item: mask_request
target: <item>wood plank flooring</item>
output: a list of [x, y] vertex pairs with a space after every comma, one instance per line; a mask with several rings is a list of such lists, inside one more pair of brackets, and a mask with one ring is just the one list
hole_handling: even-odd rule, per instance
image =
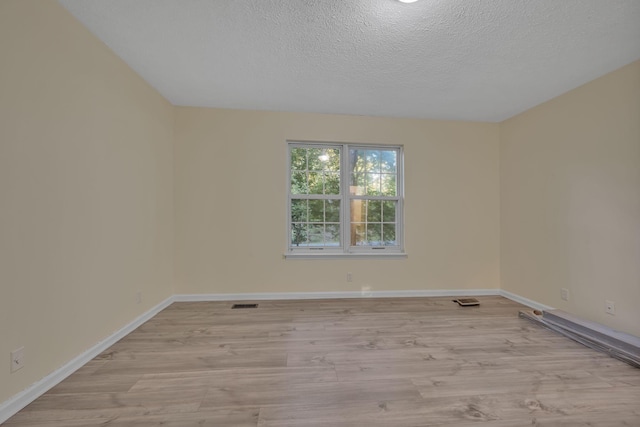
[[351, 427], [356, 426], [416, 427], [421, 426], [476, 426], [499, 427], [528, 426], [640, 426], [640, 369], [634, 368], [517, 317], [520, 305], [501, 297], [480, 297], [481, 306], [463, 308], [445, 298], [361, 299], [282, 301], [259, 301], [259, 308], [231, 310], [232, 302], [174, 303], [7, 421], [6, 427], [151, 426]]

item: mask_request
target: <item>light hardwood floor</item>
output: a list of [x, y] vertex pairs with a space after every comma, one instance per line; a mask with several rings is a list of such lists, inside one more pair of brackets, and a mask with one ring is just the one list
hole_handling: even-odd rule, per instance
[[461, 308], [448, 298], [360, 299], [285, 301], [260, 301], [258, 309], [231, 310], [231, 302], [175, 303], [8, 420], [5, 426], [177, 426], [329, 427], [362, 426], [476, 426], [499, 427], [526, 426], [640, 426], [640, 371], [517, 317], [522, 306], [501, 297], [480, 297], [481, 306]]

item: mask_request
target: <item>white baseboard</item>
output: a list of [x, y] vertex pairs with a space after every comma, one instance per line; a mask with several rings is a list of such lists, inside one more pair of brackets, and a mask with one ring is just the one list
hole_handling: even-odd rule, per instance
[[181, 294], [170, 297], [146, 312], [113, 334], [76, 357], [52, 373], [0, 404], [0, 425], [30, 403], [66, 378], [85, 364], [150, 319], [173, 302], [222, 301], [261, 300], [321, 299], [350, 298], [387, 298], [410, 297], [486, 296], [494, 296], [499, 295], [533, 308], [543, 310], [548, 310], [552, 308], [504, 290], [496, 289], [458, 289], [456, 290], [415, 290], [393, 291], [372, 291], [368, 290], [337, 292], [299, 292], [265, 293], [211, 294]]
[[174, 301], [179, 302], [220, 301], [274, 300], [287, 300], [296, 299], [300, 300], [309, 299], [336, 299], [359, 298], [391, 298], [414, 297], [434, 297], [457, 296], [493, 296], [500, 295], [500, 289], [466, 289], [462, 290], [413, 290], [391, 291], [376, 291], [364, 290], [360, 291], [316, 292], [293, 292], [271, 293], [252, 293], [198, 294], [179, 294], [174, 296]]
[[549, 310], [553, 309], [553, 307], [545, 305], [513, 293], [504, 290], [500, 290], [499, 295], [519, 303], [535, 309], [544, 311], [545, 310]]
[[47, 391], [52, 388], [95, 357], [150, 319], [173, 302], [172, 296], [141, 315], [125, 326], [68, 362], [64, 365], [45, 377], [0, 404], [0, 425], [36, 399]]

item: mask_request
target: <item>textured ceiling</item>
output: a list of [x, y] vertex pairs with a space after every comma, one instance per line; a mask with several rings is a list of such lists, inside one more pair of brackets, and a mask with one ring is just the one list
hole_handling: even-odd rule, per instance
[[640, 0], [423, 0], [410, 4], [389, 0], [63, 0], [59, 1], [147, 81], [175, 105], [248, 109], [487, 121], [500, 121], [640, 58]]

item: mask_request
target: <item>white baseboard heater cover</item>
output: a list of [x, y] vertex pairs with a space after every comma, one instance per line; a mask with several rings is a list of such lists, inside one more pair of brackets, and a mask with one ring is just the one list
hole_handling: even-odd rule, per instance
[[531, 310], [521, 310], [519, 316], [548, 328], [591, 348], [604, 352], [635, 367], [640, 368], [640, 338], [614, 330], [598, 323], [584, 320], [560, 310], [549, 310], [545, 311]]

